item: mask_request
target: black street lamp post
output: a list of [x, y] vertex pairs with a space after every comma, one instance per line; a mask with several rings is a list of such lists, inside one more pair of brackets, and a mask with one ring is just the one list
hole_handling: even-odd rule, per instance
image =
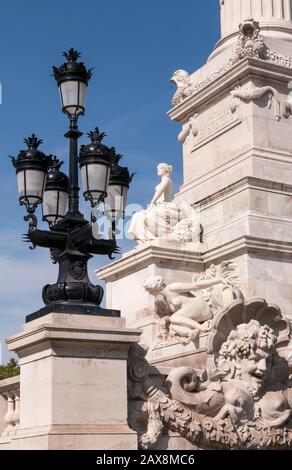
[[[90, 222], [85, 219], [79, 208], [78, 160], [79, 162], [85, 199], [90, 201], [92, 208], [105, 201], [105, 207], [111, 208], [107, 213], [111, 217], [114, 228], [117, 217], [123, 217], [127, 191], [132, 178], [127, 168], [118, 166], [119, 155], [117, 155], [114, 148], [109, 148], [101, 143], [105, 135], [97, 129], [87, 134], [91, 141], [88, 145], [82, 145], [78, 156], [78, 139], [82, 134], [78, 128], [78, 117], [85, 113], [85, 101], [87, 85], [91, 77], [91, 70], [87, 70], [83, 63], [77, 62], [80, 54], [71, 48], [65, 55], [67, 62], [60, 67], [53, 69], [60, 93], [62, 111], [68, 115], [70, 122], [70, 129], [64, 136], [70, 140], [69, 178], [59, 170], [62, 163], [55, 156], [43, 154], [38, 148], [42, 142], [34, 134], [24, 141], [29, 148], [20, 152], [17, 158], [12, 157], [18, 180], [19, 200], [21, 205], [25, 205], [27, 210], [25, 220], [30, 222], [25, 240], [31, 242], [33, 249], [37, 246], [49, 248], [53, 262], [59, 264], [59, 275], [56, 283], [43, 288], [44, 307], [26, 317], [27, 322], [54, 312], [59, 313], [113, 316], [120, 316], [119, 311], [100, 308], [100, 304], [103, 296], [102, 286], [94, 286], [88, 279], [87, 261], [95, 254], [107, 255], [112, 259], [114, 253], [118, 253], [114, 230], [110, 239], [98, 239], [93, 236], [92, 228], [95, 221], [93, 216]], [[39, 204], [42, 204], [43, 218], [49, 225], [49, 230], [40, 230], [37, 226], [37, 219], [35, 212]], [[112, 192], [113, 185], [119, 197], [114, 198]], [[67, 200], [68, 208], [66, 213]]]

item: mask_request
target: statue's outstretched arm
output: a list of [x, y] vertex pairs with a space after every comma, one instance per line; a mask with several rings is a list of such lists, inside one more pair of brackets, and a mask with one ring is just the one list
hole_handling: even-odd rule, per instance
[[224, 279], [218, 278], [214, 278], [209, 280], [204, 280], [191, 283], [173, 283], [168, 286], [168, 289], [174, 292], [182, 293], [185, 292], [192, 292], [190, 291], [205, 289], [221, 283], [225, 283]]

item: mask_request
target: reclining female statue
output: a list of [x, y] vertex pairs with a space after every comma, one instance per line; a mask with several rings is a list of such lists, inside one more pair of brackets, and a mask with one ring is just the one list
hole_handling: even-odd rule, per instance
[[209, 331], [209, 326], [207, 322], [212, 319], [217, 312], [222, 310], [236, 299], [242, 299], [243, 295], [238, 286], [238, 282], [236, 277], [234, 264], [231, 262], [223, 262], [217, 267], [213, 265], [198, 278], [194, 278], [193, 282], [189, 283], [174, 282], [167, 285], [161, 276], [151, 276], [146, 279], [144, 283], [144, 289], [151, 295], [155, 297], [156, 313], [162, 318], [160, 327], [162, 331], [162, 335], [165, 340], [169, 337], [185, 338], [188, 340], [194, 340], [200, 332], [205, 332]]

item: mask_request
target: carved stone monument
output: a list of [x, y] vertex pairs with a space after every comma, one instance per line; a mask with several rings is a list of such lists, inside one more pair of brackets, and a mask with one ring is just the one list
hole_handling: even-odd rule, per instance
[[204, 66], [192, 74], [182, 69], [175, 71], [171, 80], [177, 86], [168, 116], [182, 125], [177, 139], [182, 143], [184, 178], [183, 183], [173, 200], [163, 199], [161, 208], [155, 196], [149, 209], [134, 216], [131, 227], [143, 226], [157, 213], [164, 214], [168, 203], [177, 208], [182, 203], [195, 208], [200, 227], [199, 245], [191, 246], [183, 239], [181, 244], [174, 244], [175, 223], [169, 224], [166, 237], [157, 232], [154, 237], [133, 236], [139, 243], [138, 247], [110, 265], [97, 271], [97, 275], [106, 281], [108, 308], [117, 308], [119, 301], [128, 326], [142, 329], [141, 346], [132, 346], [128, 366], [130, 425], [138, 434], [140, 448], [171, 449], [266, 449], [291, 448], [292, 431], [291, 410], [291, 375], [292, 357], [290, 325], [292, 318], [292, 155], [289, 136], [291, 128], [292, 100], [290, 93], [292, 80], [292, 0], [220, 0], [221, 38]]
[[76, 449], [158, 449], [162, 450], [231, 449], [292, 449], [292, 341], [291, 332], [292, 310], [292, 154], [291, 146], [292, 82], [292, 0], [220, 0], [222, 35], [205, 65], [193, 73], [180, 69], [173, 73], [172, 80], [176, 86], [169, 117], [182, 125], [178, 138], [182, 145], [184, 180], [177, 194], [173, 198], [172, 167], [166, 163], [158, 164], [157, 172], [161, 180], [155, 189], [150, 206], [133, 216], [129, 232], [138, 245], [120, 259], [97, 271], [97, 276], [106, 282], [107, 308], [121, 310], [123, 319], [106, 319], [54, 314], [27, 324], [19, 334], [7, 340], [9, 348], [19, 355], [21, 368], [20, 389], [18, 380], [0, 386], [0, 414], [6, 399], [5, 429], [0, 440], [0, 449]]

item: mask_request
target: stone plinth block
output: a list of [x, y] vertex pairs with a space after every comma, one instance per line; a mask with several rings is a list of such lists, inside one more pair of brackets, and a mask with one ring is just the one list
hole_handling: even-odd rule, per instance
[[20, 359], [21, 374], [20, 391], [20, 417], [19, 430], [10, 443], [12, 449], [105, 449], [137, 449], [137, 435], [127, 426], [127, 361], [128, 349], [131, 344], [139, 341], [140, 332], [126, 329], [124, 319], [62, 314], [51, 314], [23, 326], [20, 333], [7, 339], [8, 350], [16, 352]]

